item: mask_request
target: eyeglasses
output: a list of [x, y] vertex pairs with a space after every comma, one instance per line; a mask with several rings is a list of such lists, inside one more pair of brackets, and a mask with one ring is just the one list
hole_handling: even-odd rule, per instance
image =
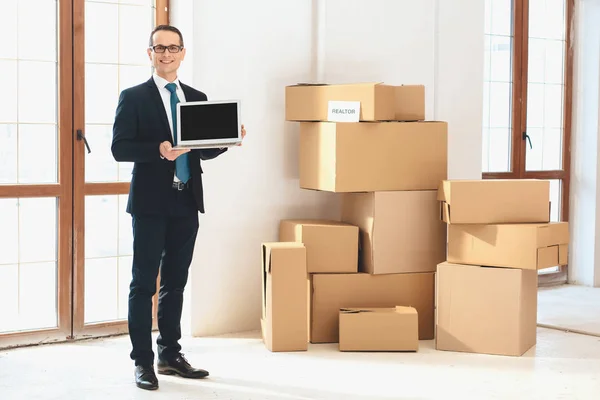
[[164, 53], [167, 48], [169, 52], [170, 53], [177, 53], [184, 48], [181, 46], [174, 45], [166, 46], [160, 45], [156, 45], [151, 47], [152, 50], [156, 53]]

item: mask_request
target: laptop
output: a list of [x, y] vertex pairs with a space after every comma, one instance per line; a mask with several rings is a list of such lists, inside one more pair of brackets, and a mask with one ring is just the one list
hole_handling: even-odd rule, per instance
[[181, 102], [177, 104], [177, 136], [175, 149], [190, 149], [223, 148], [237, 145], [242, 142], [241, 129], [241, 105], [239, 100], [227, 100], [225, 101], [207, 101]]

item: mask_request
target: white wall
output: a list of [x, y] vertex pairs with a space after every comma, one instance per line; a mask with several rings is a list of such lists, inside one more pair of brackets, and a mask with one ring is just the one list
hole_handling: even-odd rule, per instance
[[435, 118], [449, 122], [448, 171], [449, 179], [480, 179], [482, 175], [482, 144], [484, 40], [484, 0], [437, 0], [436, 48], [435, 107]]
[[[293, 0], [262, 0], [258, 1], [224, 0], [174, 0], [172, 23], [177, 26], [180, 21], [187, 27], [186, 36], [193, 35], [193, 84], [214, 99], [241, 98], [243, 102], [243, 120], [249, 133], [243, 146], [205, 164], [204, 171], [207, 213], [202, 216], [191, 276], [191, 330], [195, 336], [258, 329], [261, 309], [260, 244], [265, 241], [276, 241], [279, 219], [296, 217], [335, 218], [338, 213], [338, 197], [334, 194], [299, 190], [297, 163], [298, 124], [284, 121], [284, 86], [302, 81], [323, 80], [330, 82], [379, 81], [394, 84], [422, 83], [427, 86], [427, 118], [449, 121], [449, 178], [479, 178], [481, 174], [481, 127], [483, 92], [483, 2], [479, 0], [455, 0], [450, 7], [444, 0]], [[191, 13], [194, 22], [186, 23]]]
[[578, 0], [576, 4], [576, 20], [574, 64], [574, 92], [572, 138], [572, 150], [570, 212], [571, 249], [569, 263], [569, 283], [591, 286], [600, 286], [600, 214], [597, 210], [600, 199], [600, 186], [598, 181], [600, 165], [598, 155], [600, 151], [599, 131], [600, 87], [600, 22], [600, 0]]

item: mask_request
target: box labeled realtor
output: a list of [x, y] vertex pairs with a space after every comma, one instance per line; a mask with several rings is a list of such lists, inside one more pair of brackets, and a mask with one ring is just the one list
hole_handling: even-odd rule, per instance
[[396, 274], [374, 275], [362, 273], [354, 274], [314, 274], [310, 276], [311, 286], [311, 300], [309, 316], [310, 322], [310, 342], [315, 343], [335, 343], [339, 341], [339, 313], [341, 308], [372, 308], [404, 306], [413, 307], [418, 311], [419, 340], [432, 340], [434, 336], [434, 273]]
[[437, 264], [446, 260], [446, 226], [439, 218], [439, 206], [434, 189], [427, 191], [394, 191], [359, 193], [346, 193], [342, 195], [342, 205], [341, 220], [360, 227], [360, 248], [359, 271], [376, 274], [427, 272], [435, 272]]
[[550, 223], [550, 182], [546, 180], [506, 180], [450, 180], [442, 182], [438, 190], [438, 199], [441, 203], [441, 217], [447, 224], [488, 224], [511, 223]]
[[[350, 110], [358, 110], [359, 115], [348, 117], [356, 121], [416, 121], [425, 119], [425, 89], [423, 85], [405, 85], [397, 86], [380, 83], [323, 84], [301, 84], [286, 86], [285, 91], [286, 121], [339, 121], [338, 116], [332, 116], [332, 105], [338, 107], [347, 102], [351, 105]], [[354, 107], [358, 104], [358, 108]]]
[[368, 122], [350, 123], [320, 122], [300, 123], [299, 164], [300, 188], [335, 192], [364, 192], [400, 190], [437, 190], [441, 181], [447, 179], [447, 122], [384, 122], [372, 123]]
[[569, 231], [567, 222], [544, 224], [508, 224], [486, 225], [448, 225], [448, 250], [447, 261], [452, 263], [480, 265], [537, 270], [567, 264], [568, 258]]
[[520, 356], [536, 344], [537, 314], [537, 271], [452, 264], [445, 262], [439, 265], [436, 277], [436, 349], [441, 350], [499, 355]]
[[419, 343], [418, 334], [418, 314], [415, 308], [411, 307], [397, 306], [393, 308], [346, 308], [340, 310], [339, 319], [339, 351], [417, 351]]
[[342, 222], [319, 220], [282, 220], [280, 223], [279, 242], [301, 242], [306, 246], [307, 265], [307, 273], [347, 273], [358, 272], [358, 253], [359, 231], [358, 227]]
[[302, 243], [275, 243], [262, 243], [262, 311], [261, 324], [263, 339], [266, 346], [270, 351], [306, 351], [308, 346], [308, 312], [307, 307], [308, 301], [306, 263], [306, 249]]

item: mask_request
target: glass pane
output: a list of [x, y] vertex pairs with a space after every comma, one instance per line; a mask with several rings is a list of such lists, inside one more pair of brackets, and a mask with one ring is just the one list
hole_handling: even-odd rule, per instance
[[545, 82], [550, 83], [561, 84], [564, 80], [564, 62], [565, 64], [564, 50], [565, 50], [563, 41], [557, 41], [549, 40], [545, 42], [546, 48], [545, 58], [546, 62], [545, 67]]
[[485, 35], [484, 44], [484, 82], [489, 83], [491, 76], [491, 54], [492, 48], [491, 43], [492, 37], [489, 35]]
[[86, 261], [92, 258], [109, 257], [114, 257], [118, 255], [118, 195], [110, 195], [108, 196], [85, 196], [85, 255]]
[[546, 84], [544, 88], [544, 128], [562, 128], [563, 124], [563, 85]]
[[117, 319], [127, 319], [128, 309], [128, 304], [129, 288], [132, 278], [132, 256], [118, 257], [118, 290], [117, 294], [118, 298], [118, 308]]
[[84, 323], [89, 323], [114, 320], [118, 318], [117, 283], [118, 278], [117, 261], [115, 256], [110, 258], [86, 259], [85, 262], [84, 313]]
[[492, 0], [492, 9], [491, 16], [492, 14], [491, 27], [491, 34], [499, 35], [512, 36], [512, 0]]
[[561, 41], [565, 40], [566, 20], [566, 0], [546, 0], [545, 9], [545, 14], [535, 14], [535, 17], [544, 16], [545, 23], [544, 26], [544, 37]]
[[512, 51], [511, 38], [502, 36], [491, 36], [491, 46], [490, 77], [491, 81], [500, 82], [511, 82], [512, 78], [511, 74], [512, 68], [511, 64], [512, 60]]
[[57, 198], [21, 198], [19, 201], [19, 262], [23, 263], [57, 261]]
[[529, 43], [528, 80], [530, 82], [543, 83], [545, 79], [545, 62], [546, 44], [544, 40], [540, 39], [530, 38]]
[[511, 172], [511, 156], [512, 138], [511, 131], [512, 121], [511, 116], [512, 80], [512, 55], [513, 49], [512, 36], [512, 0], [485, 0], [484, 22], [484, 72], [483, 111], [483, 144], [482, 172]]
[[[0, 232], [0, 243], [2, 243], [2, 251], [0, 251], [0, 270], [3, 266], [3, 264], [18, 264], [18, 258], [18, 200], [13, 198], [4, 199], [0, 199], [0, 221], [2, 221]], [[2, 291], [0, 290], [0, 296]]]
[[0, 124], [0, 184], [17, 184], [17, 142], [18, 144], [17, 135], [17, 125], [4, 125]]
[[0, 318], [0, 332], [8, 332], [18, 330], [19, 322], [19, 293], [18, 289], [19, 285], [18, 281], [19, 277], [18, 270], [18, 265], [14, 264], [10, 265], [4, 265], [0, 264], [0, 304], [2, 304], [2, 318]]
[[57, 126], [48, 124], [19, 124], [18, 129], [18, 179], [19, 183], [37, 184], [40, 183], [53, 183], [57, 182], [57, 142]]
[[57, 298], [56, 263], [35, 263], [33, 264], [7, 265], [0, 265], [0, 299], [2, 306], [2, 318], [0, 318], [0, 332], [5, 332], [40, 329], [57, 327]]
[[19, 329], [35, 329], [57, 327], [57, 266], [56, 262], [48, 262], [46, 263], [20, 264], [19, 271], [19, 314], [20, 324]]
[[563, 113], [565, 48], [565, 20], [566, 0], [529, 0], [529, 9], [528, 87], [527, 100], [527, 132], [532, 142], [526, 144], [526, 167], [527, 171], [546, 170], [562, 170], [563, 137], [564, 133], [563, 126], [564, 122]]
[[0, 123], [17, 123], [17, 106], [18, 82], [17, 78], [18, 74], [17, 69], [17, 60], [0, 60], [0, 81], [0, 86], [3, 90], [0, 90], [0, 104], [3, 104], [0, 108]]
[[127, 318], [129, 285], [131, 281], [131, 267], [133, 247], [131, 216], [125, 212], [128, 195], [111, 195], [107, 196], [86, 196], [86, 225], [85, 294], [85, 323]]
[[118, 2], [122, 4], [129, 4], [140, 5], [149, 7], [153, 7], [154, 3], [154, 0], [119, 0]]
[[544, 85], [540, 83], [529, 83], [527, 91], [528, 100], [527, 107], [527, 125], [529, 129], [534, 128], [542, 128], [544, 125]]
[[0, 318], [0, 332], [6, 332], [57, 327], [57, 198], [14, 198], [12, 199], [0, 199], [0, 221], [2, 221], [0, 232], [0, 242], [3, 246], [0, 255], [0, 303], [2, 307], [2, 318]]
[[57, 2], [45, 0], [18, 0], [18, 55], [20, 59], [24, 59], [42, 61], [57, 61]]
[[548, 128], [544, 130], [543, 139], [543, 157], [542, 170], [558, 170], [562, 168], [562, 149], [563, 129], [554, 129]]
[[20, 123], [57, 123], [57, 63], [51, 62], [27, 61], [19, 61], [18, 66], [18, 118]]
[[483, 130], [482, 145], [483, 149], [482, 164], [482, 171], [488, 171], [490, 170], [489, 161], [490, 147], [489, 149], [489, 128], [484, 128]]
[[119, 63], [126, 64], [149, 65], [149, 59], [146, 51], [149, 44], [149, 36], [151, 28], [154, 23], [154, 9], [150, 7], [145, 7], [126, 5], [121, 5], [119, 8]]
[[511, 83], [504, 83], [492, 82], [490, 85], [490, 128], [511, 128]]
[[546, 18], [542, 18], [546, 12], [546, 0], [529, 0], [529, 38], [542, 38], [546, 37], [546, 32], [549, 20]]
[[[109, 124], [112, 126], [119, 95], [118, 88], [118, 65], [86, 64], [85, 91], [85, 108], [86, 124]], [[90, 147], [95, 147], [91, 142]]]
[[527, 148], [526, 169], [529, 170], [541, 170], [543, 163], [543, 128], [531, 128], [527, 131], [532, 144], [531, 148], [528, 140], [526, 144]]
[[118, 64], [119, 50], [119, 30], [114, 28], [118, 26], [119, 16], [119, 7], [115, 4], [103, 4], [96, 1], [85, 1], [85, 59], [87, 63], [94, 62]]
[[[3, 39], [3, 43], [2, 58], [15, 59], [18, 57], [18, 1], [2, 1], [2, 24], [0, 24], [0, 35]], [[0, 71], [5, 71], [4, 69], [0, 69]]]
[[[101, 1], [86, 1], [86, 135], [94, 152], [86, 154], [85, 182], [130, 182], [133, 163], [125, 162], [119, 163], [115, 162], [110, 149], [112, 138], [112, 128], [119, 95], [122, 90], [146, 82], [153, 72], [147, 53], [149, 35], [154, 25], [154, 0], [105, 0]], [[107, 31], [108, 25], [119, 28]]]
[[490, 148], [489, 157], [489, 171], [495, 172], [500, 171], [510, 171], [510, 159], [511, 149], [510, 130], [507, 128], [491, 128], [489, 131], [489, 150]]
[[484, 97], [483, 112], [483, 126], [485, 127], [489, 127], [490, 125], [490, 104], [491, 100], [490, 95], [490, 83], [488, 82], [484, 82], [483, 99]]
[[86, 125], [86, 136], [88, 141], [94, 145], [94, 152], [85, 154], [86, 159], [85, 176], [86, 182], [101, 182], [116, 181], [118, 178], [118, 166], [113, 157], [111, 152], [112, 128], [110, 125]]

